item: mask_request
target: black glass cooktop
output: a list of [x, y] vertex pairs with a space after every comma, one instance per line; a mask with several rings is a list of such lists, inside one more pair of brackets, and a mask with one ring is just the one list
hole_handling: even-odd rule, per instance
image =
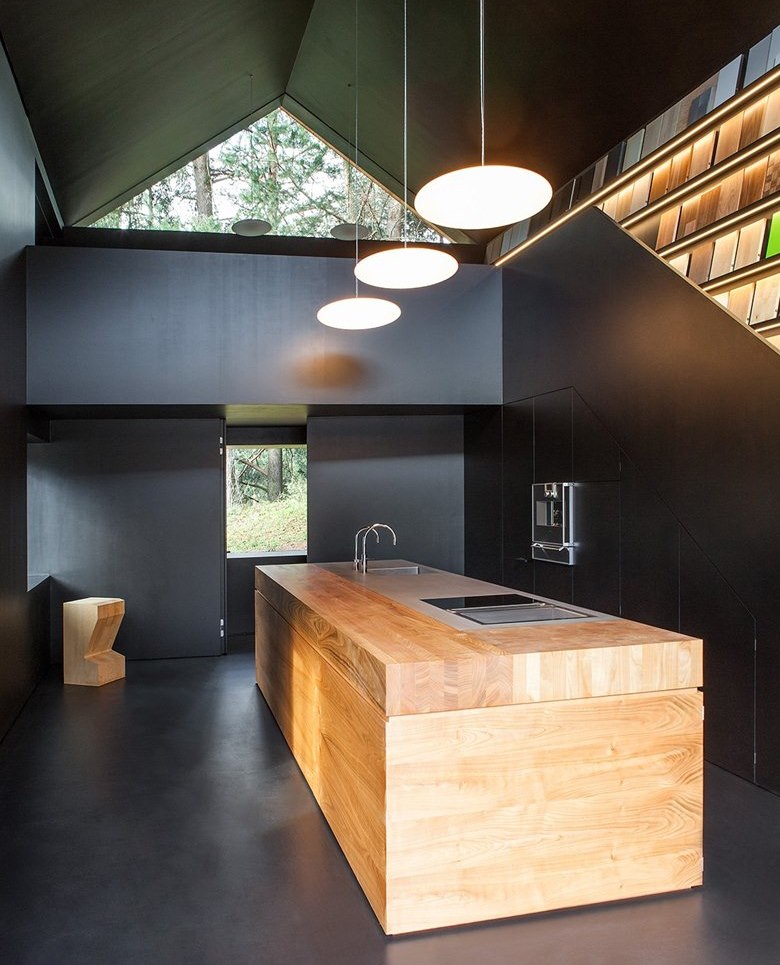
[[487, 607], [499, 607], [523, 605], [538, 605], [534, 599], [517, 594], [501, 594], [429, 599], [421, 601], [445, 610], [468, 609]]
[[524, 623], [565, 620], [581, 618], [589, 615], [584, 612], [541, 600], [517, 594], [495, 594], [491, 595], [467, 596], [429, 599], [421, 601], [484, 625], [507, 623]]

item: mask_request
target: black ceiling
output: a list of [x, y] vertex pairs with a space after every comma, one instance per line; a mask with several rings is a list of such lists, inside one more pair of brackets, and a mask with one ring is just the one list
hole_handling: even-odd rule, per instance
[[[352, 153], [355, 0], [78, 0], [2, 0], [0, 30], [65, 224], [87, 222], [280, 103], [336, 146]], [[780, 23], [778, 0], [636, 0], [562, 0], [548, 4], [530, 0], [486, 0], [487, 161], [510, 161], [535, 168], [559, 186]], [[409, 184], [412, 192], [431, 176], [479, 159], [478, 62], [478, 0], [409, 0]], [[402, 181], [402, 0], [359, 0], [359, 143], [364, 167], [396, 192]]]

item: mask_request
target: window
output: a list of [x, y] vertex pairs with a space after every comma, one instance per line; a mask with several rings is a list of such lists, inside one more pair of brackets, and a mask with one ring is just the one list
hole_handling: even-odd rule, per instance
[[[330, 237], [331, 229], [340, 222], [360, 222], [374, 239], [399, 239], [404, 218], [404, 205], [280, 107], [148, 188], [95, 222], [95, 227], [108, 228], [204, 231], [230, 233], [233, 222], [249, 218], [262, 218], [270, 223], [273, 236]], [[409, 240], [441, 242], [443, 236], [422, 222], [411, 211], [406, 215]]]
[[305, 446], [244, 446], [228, 445], [226, 464], [226, 490], [227, 552], [232, 553], [305, 551], [307, 534], [307, 451]]

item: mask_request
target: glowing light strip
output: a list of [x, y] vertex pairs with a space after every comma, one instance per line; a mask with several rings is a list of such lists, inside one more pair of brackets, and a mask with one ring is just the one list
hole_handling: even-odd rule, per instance
[[749, 281], [757, 281], [775, 274], [780, 274], [780, 255], [776, 255], [770, 259], [766, 259], [701, 284], [702, 290], [712, 295], [719, 294], [736, 288]]
[[761, 333], [762, 335], [766, 332], [770, 332], [776, 329], [780, 329], [780, 316], [776, 318], [755, 323], [749, 326], [753, 331]]
[[638, 224], [685, 202], [715, 181], [726, 178], [752, 161], [756, 163], [761, 160], [764, 154], [769, 155], [780, 145], [780, 127], [737, 153], [727, 158], [676, 188], [643, 208], [620, 221], [621, 226], [630, 230]]
[[744, 208], [660, 249], [655, 252], [664, 258], [672, 257], [689, 249], [695, 247], [701, 242], [722, 234], [733, 228], [744, 226], [768, 210], [780, 205], [780, 190]]

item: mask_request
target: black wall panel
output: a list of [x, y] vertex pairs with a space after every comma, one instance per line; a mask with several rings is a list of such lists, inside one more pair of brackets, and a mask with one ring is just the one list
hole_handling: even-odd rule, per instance
[[705, 752], [705, 757], [749, 780], [753, 780], [754, 718], [754, 644], [756, 629], [754, 618], [712, 564], [686, 533], [682, 534], [680, 544], [680, 628], [682, 632], [704, 638]]
[[228, 638], [228, 649], [230, 649], [230, 637], [251, 636], [254, 632], [254, 594], [255, 568], [259, 565], [285, 564], [306, 562], [306, 553], [291, 554], [265, 553], [252, 554], [248, 553], [229, 554], [226, 563], [226, 634]]
[[40, 669], [32, 633], [28, 628], [25, 468], [26, 462], [26, 431], [24, 418], [25, 386], [25, 327], [26, 321], [24, 247], [33, 243], [35, 226], [35, 154], [26, 119], [5, 55], [0, 47], [0, 737], [5, 732], [34, 686]]
[[656, 625], [672, 630], [679, 630], [679, 563], [681, 528], [678, 522], [628, 458], [624, 458], [621, 465], [620, 510], [621, 557], [621, 615], [626, 618]]
[[395, 547], [385, 531], [378, 546], [372, 539], [367, 545], [370, 558], [402, 558], [460, 573], [464, 567], [464, 485], [463, 418], [459, 416], [409, 416], [405, 417], [338, 417], [310, 418], [308, 425], [308, 504], [309, 512], [308, 559], [313, 562], [352, 560], [354, 534], [360, 527], [377, 521], [389, 524], [397, 533], [398, 543]]
[[503, 552], [501, 527], [502, 499], [501, 454], [502, 448], [501, 433], [502, 419], [500, 406], [489, 410], [465, 414], [464, 420], [464, 562], [466, 575], [491, 582], [502, 583], [502, 556]]
[[534, 403], [532, 399], [503, 406], [503, 510], [502, 514], [503, 534], [503, 584], [532, 593], [534, 589], [534, 564], [531, 559], [531, 486], [534, 480]]
[[[570, 569], [572, 577], [572, 603], [616, 615], [620, 612], [620, 483], [616, 481], [579, 481], [575, 476], [574, 507], [576, 554], [576, 565]], [[554, 565], [536, 562], [537, 568]]]
[[61, 603], [89, 596], [116, 596], [125, 599], [126, 613], [115, 648], [130, 658], [187, 657], [222, 653], [221, 629], [224, 564], [224, 475], [219, 443], [223, 430], [220, 420], [86, 420], [53, 422], [51, 442], [30, 447], [30, 558], [35, 570], [52, 574], [52, 655], [61, 660]]
[[572, 401], [572, 389], [566, 389], [536, 396], [534, 400], [534, 482], [565, 481], [571, 480], [573, 472]]
[[572, 390], [572, 479], [576, 482], [575, 497], [575, 537], [577, 544], [576, 566], [573, 575], [573, 603], [618, 615], [621, 606], [620, 587], [620, 449], [581, 397]]
[[572, 463], [573, 478], [579, 482], [616, 481], [621, 478], [621, 466], [620, 449], [605, 427], [577, 392], [573, 392], [572, 405], [572, 444], [573, 448]]
[[[567, 388], [534, 397], [534, 482], [568, 481], [572, 479], [573, 466], [572, 407], [572, 390]], [[573, 603], [573, 568], [537, 560], [534, 564], [534, 590], [538, 595]], [[530, 492], [526, 497], [530, 517]]]
[[27, 595], [27, 615], [29, 648], [28, 653], [33, 672], [36, 677], [40, 677], [50, 662], [50, 648], [51, 626], [50, 618], [51, 606], [51, 581], [49, 577], [30, 577], [28, 583], [29, 587]]
[[193, 252], [44, 247], [29, 251], [29, 321], [28, 402], [41, 405], [96, 404], [394, 404], [501, 403], [501, 274], [485, 265], [463, 265], [453, 278], [432, 288], [393, 294], [403, 311], [397, 323], [368, 332], [339, 331], [319, 324], [315, 312], [326, 302], [347, 296], [355, 289], [350, 259]]
[[756, 762], [756, 780], [765, 787], [780, 788], [780, 729], [777, 725], [778, 707], [778, 681], [780, 681], [780, 619], [776, 622], [767, 620], [760, 623], [757, 630], [756, 675], [756, 729], [760, 737], [760, 753]]
[[[780, 597], [775, 588], [780, 565], [780, 521], [775, 498], [780, 480], [780, 440], [774, 413], [780, 410], [780, 354], [593, 208], [539, 241], [504, 269], [504, 399], [542, 399], [541, 431], [559, 423], [560, 440], [536, 439], [537, 458], [546, 471], [565, 466], [565, 420], [553, 418], [552, 401], [572, 386], [575, 400], [574, 474], [611, 477], [616, 448], [624, 453], [620, 516], [620, 594], [623, 614], [673, 628], [678, 606], [683, 630], [700, 626], [708, 633], [708, 756], [745, 777], [753, 772], [752, 700], [758, 701], [755, 723], [757, 782], [780, 792], [780, 693], [779, 656]], [[612, 441], [591, 437], [586, 426], [577, 442], [577, 395], [583, 399]], [[753, 688], [752, 622], [755, 617], [758, 641], [758, 689]], [[691, 542], [681, 570], [678, 558], [688, 538]]]

